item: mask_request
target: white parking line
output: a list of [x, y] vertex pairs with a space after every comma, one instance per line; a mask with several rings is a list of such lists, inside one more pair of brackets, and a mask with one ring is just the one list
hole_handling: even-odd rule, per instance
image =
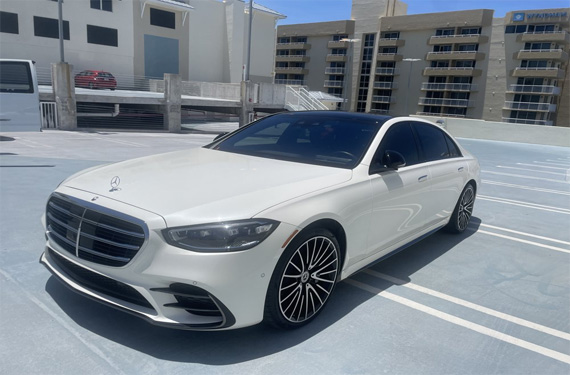
[[496, 172], [484, 170], [480, 172], [491, 174], [507, 176], [520, 178], [537, 180], [544, 181], [555, 182], [564, 184], [568, 184], [570, 183], [565, 181], [559, 180], [550, 179], [539, 177], [530, 176], [524, 175], [512, 174], [508, 173]]
[[501, 319], [507, 321], [547, 334], [561, 338], [570, 341], [570, 333], [564, 332], [504, 313], [455, 297], [403, 280], [369, 269], [362, 271], [374, 277], [386, 280], [399, 286], [405, 287], [426, 294], [475, 310]]
[[513, 230], [505, 228], [495, 226], [487, 224], [482, 223], [478, 226], [498, 230], [516, 234], [528, 237], [530, 237], [547, 241], [552, 242], [558, 243], [570, 246], [570, 242], [554, 239], [547, 237], [540, 236], [523, 232]]
[[546, 159], [547, 162], [554, 162], [564, 164], [569, 167], [570, 167], [570, 163], [566, 164], [565, 161], [557, 160], [550, 159]]
[[535, 209], [552, 212], [570, 215], [570, 209], [560, 208], [558, 207], [548, 206], [526, 202], [519, 201], [502, 198], [493, 197], [482, 195], [478, 195], [477, 198], [478, 199], [500, 203], [522, 207]]
[[563, 191], [550, 189], [539, 188], [520, 185], [512, 184], [501, 182], [486, 180], [482, 180], [482, 183], [487, 184], [500, 186], [507, 187], [516, 188], [526, 190], [541, 192], [549, 193], [551, 194], [566, 195], [570, 196], [570, 192]]
[[509, 169], [527, 171], [531, 171], [537, 173], [541, 173], [555, 175], [563, 176], [567, 175], [565, 173], [561, 173], [546, 171], [535, 170], [526, 168], [511, 167], [507, 166], [503, 166], [497, 165], [496, 168]]
[[540, 164], [553, 165], [563, 167], [570, 167], [570, 165], [565, 164], [561, 163], [547, 162], [533, 161], [533, 163]]
[[476, 233], [486, 234], [489, 235], [509, 240], [522, 243], [531, 245], [547, 249], [565, 253], [570, 254], [570, 249], [565, 249], [558, 247], [547, 245], [536, 242], [526, 240], [510, 236], [504, 235], [483, 230], [479, 230], [472, 228], [467, 228], [467, 230], [472, 231], [476, 231]]
[[383, 297], [393, 301], [443, 320], [485, 335], [517, 346], [534, 352], [562, 362], [570, 364], [570, 356], [529, 342], [500, 332], [432, 308], [408, 299], [355, 280], [348, 278], [345, 282], [355, 287]]
[[557, 167], [547, 166], [533, 164], [521, 163], [516, 163], [517, 165], [528, 166], [538, 167], [542, 168], [551, 169], [563, 170], [567, 170], [568, 168]]

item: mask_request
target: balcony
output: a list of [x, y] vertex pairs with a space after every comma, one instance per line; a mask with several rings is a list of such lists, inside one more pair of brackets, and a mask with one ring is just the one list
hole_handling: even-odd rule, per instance
[[326, 62], [346, 62], [347, 60], [347, 56], [344, 54], [328, 54], [326, 58]]
[[292, 49], [299, 50], [307, 50], [311, 48], [311, 44], [310, 44], [303, 42], [292, 42], [290, 43], [277, 43], [276, 45], [276, 49], [279, 50], [288, 50]]
[[463, 118], [467, 117], [465, 115], [457, 114], [442, 113], [422, 112], [416, 112], [416, 115], [428, 116], [443, 117], [450, 117]]
[[476, 43], [476, 44], [485, 43], [490, 39], [486, 36], [479, 34], [461, 34], [459, 35], [449, 35], [433, 36], [429, 38], [428, 45], [438, 45], [445, 44], [460, 43], [464, 44], [467, 43], [471, 44]]
[[514, 84], [509, 86], [507, 93], [523, 93], [534, 94], [555, 95], [560, 95], [560, 87], [545, 85], [520, 85]]
[[307, 56], [301, 55], [277, 55], [276, 57], [276, 61], [279, 62], [309, 62], [310, 60], [311, 59]]
[[300, 67], [275, 67], [275, 72], [279, 74], [308, 74], [308, 69], [307, 69]]
[[395, 99], [390, 96], [379, 96], [376, 95], [372, 96], [372, 102], [379, 103], [395, 103]]
[[517, 35], [517, 42], [555, 42], [563, 44], [570, 44], [570, 34], [566, 31], [549, 31], [547, 32], [527, 32]]
[[420, 97], [417, 105], [443, 106], [452, 107], [472, 107], [472, 103], [467, 99], [456, 99], [434, 98]]
[[447, 51], [443, 52], [428, 52], [426, 59], [428, 61], [451, 60], [482, 60], [485, 58], [485, 54], [481, 52], [473, 51]]
[[519, 118], [510, 118], [502, 117], [502, 122], [519, 124], [540, 125], [552, 126], [554, 121], [546, 120], [523, 119]]
[[376, 89], [397, 89], [398, 87], [398, 83], [396, 82], [379, 82], [377, 81], [373, 83], [373, 88]]
[[377, 61], [384, 62], [397, 62], [402, 61], [403, 57], [403, 55], [394, 53], [378, 53], [377, 56]]
[[324, 87], [342, 88], [344, 84], [344, 81], [329, 80], [325, 80], [324, 83]]
[[302, 80], [297, 80], [279, 79], [275, 79], [275, 84], [292, 85], [301, 85], [299, 86], [305, 85], [304, 81]]
[[564, 70], [554, 67], [518, 67], [513, 70], [511, 74], [514, 77], [530, 77], [547, 78], [551, 78], [560, 79], [564, 77]]
[[379, 67], [377, 68], [376, 69], [376, 75], [389, 75], [391, 76], [400, 74], [400, 72], [399, 68], [387, 68]]
[[524, 102], [506, 101], [502, 109], [515, 110], [533, 111], [544, 112], [556, 112], [556, 105], [548, 103]]
[[345, 73], [345, 68], [343, 67], [329, 67], [325, 68], [325, 74], [342, 75], [346, 74]]
[[347, 41], [329, 41], [327, 45], [327, 46], [329, 49], [338, 48], [348, 48], [349, 44], [349, 42]]
[[382, 38], [378, 40], [378, 46], [381, 47], [401, 47], [405, 45], [405, 40], [401, 39], [387, 38]]
[[470, 67], [429, 67], [424, 69], [423, 74], [425, 76], [464, 76], [473, 77], [480, 76], [482, 72], [481, 69], [477, 69]]
[[461, 83], [422, 83], [421, 90], [426, 91], [457, 91], [466, 92], [477, 91], [479, 87], [475, 84]]
[[560, 49], [541, 49], [539, 50], [521, 50], [517, 53], [514, 54], [513, 58], [521, 60], [537, 59], [546, 60], [568, 60], [568, 53]]
[[389, 114], [389, 110], [385, 109], [375, 109], [373, 107], [370, 111], [370, 113], [383, 115], [387, 115]]

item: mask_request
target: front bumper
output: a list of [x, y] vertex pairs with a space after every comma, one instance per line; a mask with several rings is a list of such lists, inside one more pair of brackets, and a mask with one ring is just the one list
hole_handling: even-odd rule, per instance
[[[40, 259], [41, 263], [64, 284], [79, 293], [110, 306], [136, 315], [158, 325], [195, 330], [232, 329], [257, 324], [263, 320], [265, 301], [269, 281], [282, 252], [284, 242], [297, 227], [282, 222], [272, 234], [259, 245], [246, 251], [227, 253], [197, 253], [171, 246], [164, 241], [161, 232], [165, 225], [154, 225], [161, 220], [150, 220], [147, 216], [144, 220], [149, 226], [148, 237], [143, 246], [129, 263], [121, 267], [116, 267], [95, 263], [79, 258], [62, 248], [48, 236], [45, 250]], [[115, 201], [113, 209], [137, 217], [148, 215], [132, 207], [118, 207]]]

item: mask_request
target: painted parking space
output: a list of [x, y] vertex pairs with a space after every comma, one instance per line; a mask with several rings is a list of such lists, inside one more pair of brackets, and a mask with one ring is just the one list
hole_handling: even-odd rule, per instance
[[[215, 137], [209, 134], [76, 133], [54, 131], [34, 134], [19, 134], [14, 141], [0, 143], [0, 198], [3, 208], [0, 214], [0, 362], [3, 373], [79, 373], [85, 374], [118, 373], [247, 373], [256, 374], [325, 373], [338, 374], [367, 373], [432, 374], [439, 373], [484, 374], [523, 373], [557, 374], [570, 372], [570, 234], [570, 190], [565, 175], [541, 173], [545, 171], [559, 173], [570, 163], [570, 152], [567, 148], [472, 140], [459, 140], [480, 159], [483, 172], [472, 225], [464, 235], [456, 236], [441, 232], [339, 284], [327, 308], [315, 322], [297, 331], [283, 332], [262, 325], [228, 332], [189, 332], [160, 328], [77, 295], [56, 281], [38, 262], [44, 243], [40, 218], [50, 193], [64, 177], [91, 166], [150, 154], [199, 147]], [[25, 348], [27, 358], [22, 360], [21, 352]]]

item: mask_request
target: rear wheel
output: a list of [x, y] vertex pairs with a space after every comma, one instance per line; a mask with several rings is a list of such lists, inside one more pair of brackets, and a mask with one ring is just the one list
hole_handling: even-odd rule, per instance
[[283, 254], [272, 276], [270, 283], [266, 301], [265, 314], [266, 321], [280, 328], [295, 328], [305, 325], [317, 316], [328, 301], [338, 278], [340, 267], [340, 249], [337, 240], [330, 231], [323, 229], [314, 229], [300, 235], [292, 241]]
[[450, 220], [445, 229], [453, 233], [462, 233], [467, 227], [470, 221], [472, 215], [475, 198], [475, 189], [472, 183], [468, 183], [462, 192], [457, 203]]

